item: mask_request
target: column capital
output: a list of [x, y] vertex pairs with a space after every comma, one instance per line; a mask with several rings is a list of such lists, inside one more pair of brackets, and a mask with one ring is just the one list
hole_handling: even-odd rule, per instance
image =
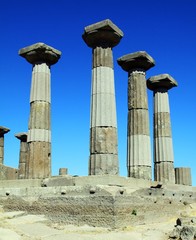
[[111, 20], [107, 19], [102, 21], [101, 21], [91, 25], [85, 27], [82, 37], [85, 42], [89, 47], [94, 48], [97, 46], [108, 47], [113, 47], [117, 45], [120, 41], [123, 36], [123, 33]]
[[27, 140], [27, 133], [26, 132], [23, 132], [15, 134], [15, 137], [23, 142], [26, 142]]
[[52, 47], [47, 45], [44, 43], [35, 43], [35, 44], [28, 46], [19, 50], [19, 55], [25, 58], [28, 62], [32, 64], [41, 63], [47, 63], [48, 65], [52, 65], [58, 62], [59, 59], [61, 55], [61, 52], [58, 50]]
[[0, 137], [2, 137], [2, 136], [10, 131], [11, 130], [5, 127], [1, 126], [0, 127]]
[[155, 66], [155, 62], [154, 60], [147, 52], [143, 51], [139, 51], [137, 52], [131, 53], [123, 56], [121, 57], [117, 60], [118, 64], [122, 67], [122, 69], [128, 72], [135, 70], [147, 71], [148, 70], [152, 67]]
[[158, 75], [151, 77], [147, 80], [147, 85], [148, 89], [152, 90], [153, 91], [154, 91], [160, 88], [160, 89], [164, 89], [168, 90], [172, 88], [177, 86], [178, 84], [175, 79], [168, 74], [162, 74]]

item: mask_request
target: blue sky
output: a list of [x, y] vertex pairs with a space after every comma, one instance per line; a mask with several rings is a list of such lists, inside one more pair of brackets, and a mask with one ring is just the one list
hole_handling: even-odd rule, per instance
[[[130, 0], [119, 1], [115, 0], [84, 1], [76, 0], [33, 0], [0, 0], [0, 29], [1, 33], [0, 42], [1, 57], [0, 62], [0, 82], [1, 86], [0, 103], [0, 125], [10, 128], [11, 130], [5, 137], [5, 165], [17, 167], [19, 155], [19, 142], [13, 134], [28, 130], [29, 102], [32, 66], [17, 54], [19, 49], [37, 42], [43, 42], [63, 52], [62, 56], [58, 63], [51, 68], [52, 76], [52, 174], [57, 176], [59, 167], [68, 167], [70, 175], [87, 175], [88, 169], [89, 144], [90, 106], [91, 72], [91, 49], [86, 46], [81, 37], [85, 26], [109, 18], [125, 33], [121, 43], [113, 49], [117, 112], [120, 171], [120, 176], [126, 176], [126, 139], [127, 117], [127, 73], [122, 70], [116, 62], [117, 58], [129, 53], [141, 50], [147, 51], [156, 61], [156, 66], [147, 72], [147, 77], [163, 73], [168, 73], [175, 78], [179, 86], [169, 91], [175, 164], [176, 167], [186, 166], [192, 168], [193, 185], [196, 185], [196, 99], [195, 95], [196, 87], [195, 71], [196, 67], [196, 0], [142, 0], [138, 1]], [[152, 137], [153, 114], [152, 109], [152, 92], [148, 91], [149, 110]]]

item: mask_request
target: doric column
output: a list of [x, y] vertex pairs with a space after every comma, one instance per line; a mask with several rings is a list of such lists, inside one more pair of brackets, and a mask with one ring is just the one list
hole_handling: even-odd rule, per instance
[[27, 173], [27, 178], [42, 178], [49, 177], [51, 173], [51, 137], [50, 114], [50, 106], [51, 102], [50, 91], [50, 66], [56, 63], [60, 59], [61, 52], [43, 43], [38, 43], [24, 48], [19, 51], [19, 55], [23, 57], [30, 63], [33, 65], [32, 80], [31, 86], [30, 105], [30, 116], [29, 121], [27, 143], [28, 141], [28, 150]]
[[179, 168], [175, 168], [175, 183], [178, 184], [191, 186], [192, 184], [191, 172], [191, 168], [185, 167], [187, 168], [183, 167], [177, 167]]
[[149, 120], [148, 103], [147, 96], [146, 79], [145, 72], [149, 69], [155, 65], [153, 58], [144, 51], [140, 51], [123, 56], [117, 60], [122, 69], [128, 72], [128, 114], [127, 145], [127, 162], [128, 176], [130, 177], [146, 179], [151, 180], [151, 156], [150, 143]]
[[2, 126], [0, 126], [0, 164], [4, 164], [4, 135], [10, 131], [11, 130]]
[[90, 135], [90, 148], [89, 171], [89, 175], [118, 174], [119, 170], [118, 158], [117, 127], [116, 112], [115, 91], [114, 82], [113, 59], [112, 48], [118, 44], [123, 36], [123, 34], [121, 30], [109, 20], [105, 20], [86, 27], [82, 36], [87, 45], [92, 48], [93, 59], [92, 64], [92, 78], [91, 101], [91, 112]]
[[166, 182], [175, 183], [174, 166], [174, 159], [172, 139], [171, 129], [170, 114], [169, 101], [168, 90], [173, 87], [177, 86], [177, 82], [168, 74], [160, 74], [162, 75], [153, 76], [147, 80], [147, 85], [149, 89], [153, 91], [154, 97], [154, 164], [155, 162], [154, 169], [154, 173], [155, 181], [159, 181]]
[[17, 133], [19, 134], [15, 134], [15, 137], [20, 140], [20, 146], [19, 161], [19, 165], [18, 169], [19, 167], [18, 178], [21, 179], [25, 179], [26, 177], [26, 170], [27, 156], [28, 150], [27, 137], [27, 133]]

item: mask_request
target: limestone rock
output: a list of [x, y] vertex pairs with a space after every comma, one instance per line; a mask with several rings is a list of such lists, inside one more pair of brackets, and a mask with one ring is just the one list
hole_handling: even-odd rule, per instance
[[175, 227], [169, 236], [169, 239], [186, 240], [192, 240], [196, 239], [196, 217], [181, 217], [183, 218], [178, 218], [176, 221], [176, 225]]
[[196, 229], [194, 227], [190, 226], [184, 226], [181, 231], [180, 234], [180, 239], [183, 240], [194, 240], [194, 237], [196, 233]]

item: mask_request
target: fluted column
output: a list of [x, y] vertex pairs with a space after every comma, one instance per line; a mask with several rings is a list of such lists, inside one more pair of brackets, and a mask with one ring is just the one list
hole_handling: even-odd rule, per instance
[[4, 135], [10, 131], [11, 130], [5, 127], [1, 126], [0, 127], [0, 164], [4, 164]]
[[175, 183], [178, 184], [191, 186], [192, 184], [191, 169], [192, 168], [184, 167], [177, 167], [179, 168], [175, 168]]
[[26, 168], [27, 158], [28, 150], [27, 137], [27, 133], [17, 133], [19, 134], [15, 134], [15, 137], [20, 140], [20, 146], [19, 161], [19, 165], [18, 169], [19, 167], [18, 178], [21, 179], [25, 179], [26, 177]]
[[155, 162], [154, 169], [154, 173], [155, 181], [159, 181], [166, 182], [175, 183], [174, 164], [174, 160], [173, 147], [171, 129], [170, 112], [169, 101], [168, 90], [173, 87], [177, 86], [177, 82], [168, 74], [160, 74], [162, 75], [153, 76], [147, 80], [147, 85], [149, 89], [153, 91], [154, 97], [154, 164]]
[[153, 58], [144, 51], [140, 51], [123, 56], [117, 60], [122, 69], [128, 72], [128, 118], [127, 141], [127, 164], [128, 176], [130, 177], [146, 179], [151, 180], [151, 158], [150, 141], [149, 122], [148, 103], [147, 96], [146, 79], [145, 72], [149, 69], [155, 65]]
[[92, 48], [93, 59], [92, 62], [92, 78], [91, 101], [91, 111], [90, 134], [90, 148], [89, 171], [89, 175], [118, 174], [119, 170], [118, 157], [117, 128], [116, 113], [115, 90], [114, 82], [113, 59], [112, 48], [119, 43], [123, 35], [121, 30], [109, 20], [105, 20], [85, 27], [83, 39], [88, 46]]
[[29, 62], [33, 64], [32, 81], [31, 85], [30, 104], [30, 114], [29, 121], [27, 143], [28, 141], [28, 155], [26, 167], [27, 178], [42, 178], [49, 177], [51, 173], [51, 135], [50, 112], [51, 99], [50, 92], [50, 66], [56, 63], [60, 59], [61, 52], [43, 43], [37, 43], [35, 44], [24, 48], [19, 51], [19, 55], [25, 58]]

